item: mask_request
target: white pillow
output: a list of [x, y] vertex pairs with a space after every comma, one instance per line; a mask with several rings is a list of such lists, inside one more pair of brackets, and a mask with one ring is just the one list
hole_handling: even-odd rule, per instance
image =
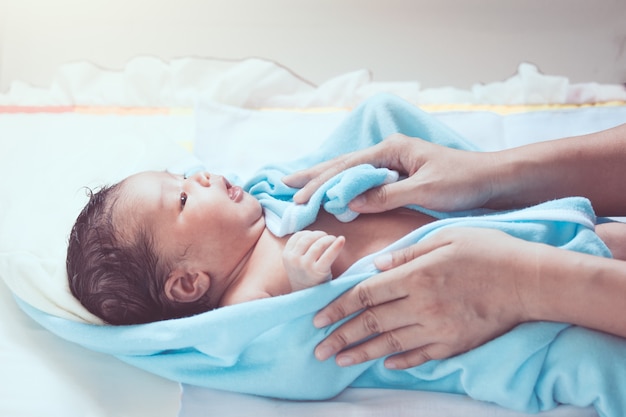
[[194, 153], [204, 164], [208, 171], [225, 175], [236, 181], [243, 182], [250, 178], [258, 169], [267, 164], [288, 161], [304, 155], [318, 148], [321, 144], [348, 114], [348, 109], [330, 108], [306, 109], [267, 109], [255, 110], [233, 107], [210, 101], [203, 101], [196, 107], [196, 138], [194, 144]]
[[65, 269], [65, 260], [68, 235], [77, 216], [87, 200], [85, 187], [96, 188], [104, 184], [112, 184], [135, 172], [148, 169], [164, 169], [191, 154], [175, 142], [184, 138], [179, 135], [192, 135], [193, 118], [189, 116], [187, 121], [180, 118], [174, 121], [163, 116], [92, 115], [70, 113], [66, 114], [0, 114], [0, 192], [2, 196], [0, 203], [0, 275], [14, 294], [40, 310], [65, 318], [100, 323], [70, 294]]

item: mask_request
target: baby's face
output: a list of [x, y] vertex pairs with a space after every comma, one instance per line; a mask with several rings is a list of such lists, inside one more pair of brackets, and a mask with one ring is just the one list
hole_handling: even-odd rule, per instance
[[166, 259], [175, 259], [196, 260], [207, 264], [217, 259], [223, 268], [228, 268], [242, 250], [248, 250], [256, 241], [264, 229], [265, 225], [261, 206], [257, 200], [237, 186], [232, 186], [224, 177], [203, 172], [199, 172], [186, 179], [181, 176], [165, 172], [143, 172], [127, 178], [123, 184], [116, 216], [124, 216], [145, 227], [152, 235], [158, 253]]

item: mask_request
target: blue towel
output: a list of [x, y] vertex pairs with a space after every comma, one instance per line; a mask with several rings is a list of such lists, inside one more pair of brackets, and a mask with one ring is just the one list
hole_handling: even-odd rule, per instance
[[[18, 300], [24, 310], [45, 327], [62, 337], [91, 349], [112, 354], [133, 365], [180, 382], [224, 390], [297, 400], [332, 398], [347, 387], [380, 387], [437, 391], [463, 394], [519, 411], [534, 412], [551, 409], [562, 403], [584, 407], [592, 404], [602, 417], [626, 416], [626, 343], [624, 339], [566, 324], [542, 322], [526, 323], [476, 349], [449, 359], [431, 362], [405, 371], [386, 370], [381, 359], [341, 369], [331, 360], [320, 362], [313, 357], [313, 348], [339, 324], [318, 330], [311, 324], [314, 314], [343, 292], [376, 273], [372, 254], [355, 263], [344, 275], [326, 284], [290, 294], [226, 307], [191, 317], [134, 326], [99, 326], [74, 322], [48, 315]], [[393, 97], [381, 96], [367, 102], [355, 111], [318, 153], [288, 165], [268, 167], [246, 187], [261, 200], [276, 230], [294, 230], [311, 221], [319, 208], [316, 203], [305, 208], [313, 212], [282, 224], [282, 216], [290, 210], [293, 191], [278, 181], [283, 174], [349, 150], [369, 146], [395, 131], [460, 148], [475, 149], [472, 145], [424, 113]], [[393, 250], [421, 240], [447, 227], [466, 226], [493, 228], [527, 240], [543, 242], [562, 248], [609, 257], [610, 253], [594, 232], [595, 217], [589, 202], [581, 197], [549, 202], [521, 210], [495, 213], [437, 214], [439, 220], [417, 229], [384, 250]], [[318, 199], [325, 209], [343, 216], [347, 199], [341, 200], [342, 189], [351, 190], [353, 182], [335, 178]], [[370, 186], [390, 179], [388, 171], [358, 166], [359, 181]]]

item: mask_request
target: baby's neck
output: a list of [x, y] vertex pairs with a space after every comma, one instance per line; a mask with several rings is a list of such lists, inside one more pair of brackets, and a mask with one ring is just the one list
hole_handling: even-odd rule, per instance
[[219, 303], [220, 307], [257, 299], [277, 296], [291, 292], [291, 287], [282, 260], [282, 254], [289, 236], [281, 238], [276, 237], [266, 227], [249, 255], [244, 260], [239, 270], [223, 293]]

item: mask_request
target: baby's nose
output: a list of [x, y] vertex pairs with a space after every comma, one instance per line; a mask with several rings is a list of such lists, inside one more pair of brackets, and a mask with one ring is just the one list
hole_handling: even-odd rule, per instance
[[193, 175], [198, 173], [199, 172], [205, 171], [205, 170], [204, 166], [200, 165], [194, 165], [188, 169], [184, 172], [183, 177], [185, 179], [191, 178]]
[[211, 180], [211, 176], [208, 172], [204, 171], [198, 171], [196, 172], [190, 176], [186, 177], [187, 178], [193, 181], [197, 182], [201, 185], [205, 187], [209, 187], [211, 185], [210, 180]]

